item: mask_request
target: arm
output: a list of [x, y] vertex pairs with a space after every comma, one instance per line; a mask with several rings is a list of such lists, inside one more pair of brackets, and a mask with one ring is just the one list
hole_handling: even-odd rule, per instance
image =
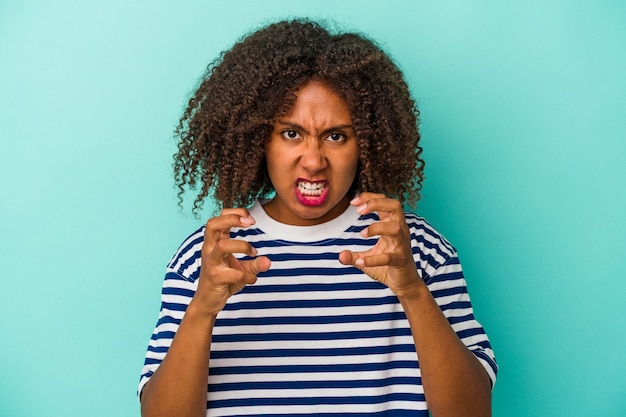
[[395, 293], [402, 305], [410, 325], [419, 361], [425, 395], [433, 416], [491, 416], [491, 387], [488, 375], [478, 360], [460, 340], [444, 316], [426, 285], [420, 277], [413, 259], [410, 242], [410, 234], [401, 204], [397, 200], [389, 199], [380, 194], [364, 193], [353, 200], [352, 204], [359, 206], [358, 211], [362, 214], [378, 212], [381, 221], [371, 225], [362, 231], [363, 236], [380, 236], [376, 245], [366, 252], [356, 253], [347, 251], [340, 253], [340, 261], [347, 265], [353, 265], [387, 286]]
[[422, 284], [412, 292], [398, 297], [408, 318], [420, 363], [420, 368], [426, 397], [433, 416], [491, 416], [491, 384], [487, 373], [478, 360], [459, 339], [437, 305], [426, 285]]
[[207, 380], [212, 333], [217, 314], [222, 310], [228, 298], [242, 289], [245, 285], [254, 283], [259, 272], [267, 270], [270, 264], [269, 259], [262, 257], [246, 261], [238, 261], [232, 253], [243, 253], [254, 257], [257, 251], [247, 242], [229, 239], [230, 227], [245, 227], [253, 224], [254, 220], [245, 209], [225, 209], [221, 215], [207, 222], [202, 250], [202, 261], [198, 287], [188, 307], [165, 358], [145, 386], [141, 395], [141, 411], [143, 417], [175, 416], [186, 417], [197, 417], [206, 415]]

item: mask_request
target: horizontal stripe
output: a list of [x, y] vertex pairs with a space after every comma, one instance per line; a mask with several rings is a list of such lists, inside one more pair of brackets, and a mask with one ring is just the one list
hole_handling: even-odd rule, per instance
[[189, 299], [191, 299], [195, 294], [195, 289], [177, 287], [169, 286], [170, 287], [163, 288], [162, 292], [163, 296], [178, 296], [185, 297]]
[[161, 308], [165, 310], [178, 311], [185, 311], [187, 307], [187, 303], [181, 303], [163, 302], [161, 306]]
[[246, 301], [229, 303], [225, 306], [224, 311], [247, 309], [265, 309], [298, 308], [310, 308], [308, 309], [350, 306], [362, 306], [391, 305], [397, 303], [397, 297], [393, 296], [362, 299], [330, 299], [308, 300], [295, 300], [273, 301]]
[[216, 409], [211, 411], [211, 417], [239, 417], [250, 416], [293, 417], [297, 416], [332, 417], [344, 416], [393, 417], [428, 417], [429, 415], [426, 409], [425, 403], [419, 403], [403, 401], [388, 401], [377, 404], [353, 404], [349, 406], [350, 413], [345, 412], [346, 407], [341, 405], [318, 404], [305, 406], [303, 411], [303, 406], [267, 406], [233, 407]]
[[331, 316], [327, 315], [321, 316], [297, 316], [299, 315], [289, 316], [279, 315], [275, 317], [267, 317], [269, 316], [257, 317], [225, 318], [218, 316], [215, 325], [217, 327], [240, 326], [280, 325], [308, 325], [337, 324], [367, 322], [371, 322], [401, 320], [406, 318], [405, 314], [401, 310], [396, 312], [389, 312], [374, 314], [366, 314], [350, 315], [344, 314]]
[[308, 340], [312, 341], [323, 340], [333, 340], [354, 339], [383, 337], [402, 336], [411, 335], [410, 329], [401, 329], [387, 328], [389, 329], [360, 331], [330, 332], [308, 333], [273, 333], [251, 334], [213, 334], [213, 343], [230, 342], [236, 341], [240, 342], [257, 341], [271, 341], [273, 342], [291, 340]]
[[[241, 335], [242, 334], [265, 334], [270, 333], [285, 334], [304, 333], [309, 334], [332, 333], [334, 334], [343, 332], [356, 331], [356, 330], [370, 332], [389, 330], [390, 327], [389, 322], [377, 321], [371, 322], [359, 321], [361, 322], [337, 323], [306, 324], [269, 325], [265, 324], [253, 326], [242, 326], [222, 328], [218, 326], [214, 327], [214, 335], [229, 334]], [[403, 320], [397, 323], [393, 322], [392, 328], [409, 328], [407, 320]]]
[[377, 371], [388, 371], [394, 369], [406, 368], [409, 369], [418, 367], [416, 361], [390, 361], [383, 363], [367, 363], [349, 364], [339, 367], [335, 364], [329, 365], [279, 365], [269, 366], [265, 365], [251, 366], [211, 367], [210, 374], [213, 375], [235, 374], [266, 373], [299, 373], [303, 374], [310, 373], [318, 374], [325, 373], [339, 373], [354, 372]]
[[[341, 411], [341, 417], [429, 417], [429, 413], [424, 410], [403, 410], [394, 408], [393, 410], [387, 410], [376, 412], [377, 411], [367, 412], [357, 412], [351, 413]], [[337, 412], [316, 412], [296, 413], [290, 412], [285, 414], [284, 413], [278, 414], [274, 413], [270, 414], [261, 414], [255, 413], [254, 416], [259, 417], [283, 417], [287, 416], [294, 417], [337, 417]], [[241, 417], [248, 416], [251, 414], [227, 414], [231, 417]], [[219, 417], [219, 414], [214, 416]]]
[[304, 349], [313, 347], [320, 349], [381, 346], [400, 344], [410, 344], [414, 343], [412, 335], [407, 335], [403, 336], [397, 336], [390, 338], [379, 338], [349, 339], [344, 339], [339, 341], [330, 339], [326, 340], [316, 340], [314, 344], [309, 340], [295, 340], [275, 342], [271, 340], [267, 340], [238, 342], [212, 343], [212, 350], [257, 350], [283, 348], [296, 349]]
[[258, 274], [258, 277], [270, 276], [275, 277], [288, 276], [286, 277], [301, 276], [332, 276], [352, 274], [357, 274], [359, 273], [358, 269], [351, 267], [343, 267], [339, 268], [335, 267], [328, 267], [324, 268], [311, 266], [312, 267], [300, 268], [287, 268], [283, 269], [279, 268], [272, 268], [268, 271], [264, 272]]
[[[410, 353], [409, 357], [412, 359], [415, 357], [415, 349], [414, 345], [396, 345], [394, 346], [378, 346], [356, 347], [328, 349], [313, 349], [309, 348], [299, 349], [280, 349], [258, 350], [242, 350], [212, 351], [210, 356], [211, 360], [230, 359], [235, 359], [239, 360], [253, 358], [280, 358], [284, 360], [288, 358], [297, 358], [293, 360], [304, 358], [308, 360], [319, 357], [326, 361], [328, 357], [338, 357], [338, 361], [346, 362], [352, 360], [363, 362], [370, 359], [360, 357], [370, 355], [372, 362], [376, 362], [378, 358], [386, 357], [390, 354], [395, 353]], [[354, 358], [348, 358], [349, 355]]]
[[381, 388], [394, 385], [411, 385], [413, 389], [421, 383], [421, 377], [392, 377], [370, 380], [352, 379], [335, 381], [331, 380], [317, 381], [300, 381], [296, 384], [291, 381], [272, 381], [268, 382], [264, 381], [233, 383], [213, 384], [207, 387], [209, 392], [213, 392], [235, 390], [268, 390], [305, 389], [328, 389], [371, 388]]
[[170, 315], [164, 315], [159, 318], [157, 325], [157, 327], [168, 324], [176, 325], [176, 326], [180, 325], [182, 317], [180, 318], [174, 317]]
[[416, 402], [425, 400], [424, 395], [405, 393], [393, 393], [388, 395], [372, 396], [329, 397], [303, 397], [289, 398], [281, 397], [273, 398], [269, 397], [253, 398], [238, 398], [223, 400], [210, 401], [208, 404], [211, 409], [217, 409], [223, 407], [243, 407], [252, 405], [257, 406], [305, 405], [334, 404], [344, 404], [348, 405], [355, 404], [376, 404], [388, 401], [399, 401]]
[[383, 314], [401, 311], [401, 307], [397, 304], [393, 304], [383, 303], [375, 305], [368, 305], [366, 309], [359, 305], [350, 306], [337, 303], [338, 305], [332, 306], [320, 307], [317, 309], [313, 309], [306, 307], [299, 308], [291, 306], [288, 308], [274, 308], [250, 310], [244, 309], [233, 309], [223, 310], [219, 313], [218, 318], [264, 317], [268, 318], [285, 317], [303, 317], [328, 316], [358, 316], [366, 314]]
[[263, 299], [265, 303], [276, 303], [285, 302], [292, 306], [294, 303], [302, 305], [301, 303], [321, 301], [335, 303], [329, 305], [335, 305], [339, 307], [344, 307], [348, 305], [360, 305], [360, 303], [351, 301], [355, 299], [363, 300], [363, 303], [374, 303], [378, 304], [378, 301], [369, 301], [372, 300], [391, 299], [395, 298], [387, 288], [377, 288], [372, 290], [368, 289], [340, 290], [330, 292], [326, 291], [314, 291], [300, 292], [302, 291], [287, 292], [251, 293], [242, 291], [232, 298], [232, 304], [240, 304], [246, 302], [257, 302], [254, 300]]
[[[339, 381], [362, 380], [374, 380], [378, 378], [400, 377], [407, 378], [421, 378], [421, 374], [419, 368], [404, 368], [400, 367], [385, 371], [382, 375], [379, 370], [369, 370], [345, 372], [323, 373], [303, 373], [299, 374], [283, 373], [259, 373], [243, 375], [239, 374], [233, 374], [211, 375], [211, 384], [217, 384], [247, 382], [290, 382], [298, 383], [304, 381]], [[417, 392], [424, 392], [419, 391], [420, 387], [415, 387]]]
[[[359, 247], [372, 247], [377, 243], [377, 238], [365, 239], [356, 234], [354, 238], [332, 239], [332, 245], [339, 247], [346, 247], [350, 246]], [[255, 241], [253, 247], [260, 250], [268, 248], [282, 248], [291, 246], [291, 242], [270, 240]], [[322, 242], [316, 242], [303, 244], [302, 246], [309, 246], [313, 247], [328, 243], [326, 240]]]
[[[424, 393], [414, 391], [418, 385], [395, 384], [395, 385], [371, 387], [372, 386], [352, 386], [340, 388], [333, 388], [321, 386], [315, 387], [315, 392], [319, 395], [315, 398], [341, 398], [344, 400], [331, 402], [327, 404], [340, 403], [353, 403], [355, 398], [366, 398], [398, 395], [396, 396], [419, 396], [423, 398]], [[302, 388], [299, 383], [291, 383], [291, 386], [283, 389], [248, 389], [246, 397], [243, 397], [246, 401], [260, 398], [275, 399], [286, 399], [293, 400], [298, 399], [311, 398], [309, 389]], [[233, 398], [233, 394], [222, 390], [213, 391], [209, 389], [209, 401], [213, 403], [215, 401], [227, 401]], [[365, 401], [360, 401], [356, 403], [369, 403]], [[263, 405], [252, 402], [251, 405]], [[320, 404], [324, 402], [319, 402], [315, 404]]]
[[337, 367], [337, 371], [344, 366], [357, 364], [364, 365], [368, 364], [385, 363], [389, 361], [406, 362], [415, 362], [417, 353], [413, 352], [394, 352], [379, 354], [343, 356], [338, 355], [318, 356], [295, 356], [275, 357], [261, 356], [239, 357], [223, 359], [211, 359], [211, 367], [242, 367], [253, 368], [257, 366], [261, 363], [265, 366], [291, 366], [296, 367], [304, 365], [311, 366], [326, 366], [331, 365]]

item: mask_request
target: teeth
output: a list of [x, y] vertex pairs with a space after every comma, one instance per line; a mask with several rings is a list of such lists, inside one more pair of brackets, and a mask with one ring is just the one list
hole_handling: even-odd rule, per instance
[[323, 192], [325, 187], [323, 182], [317, 182], [313, 183], [304, 181], [299, 181], [298, 186], [300, 193], [304, 195], [317, 196], [321, 195]]

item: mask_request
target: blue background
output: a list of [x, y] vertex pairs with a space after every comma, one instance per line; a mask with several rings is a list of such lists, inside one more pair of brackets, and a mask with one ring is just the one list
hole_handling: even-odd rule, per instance
[[281, 17], [302, 16], [330, 19], [344, 29], [363, 31], [378, 40], [402, 67], [420, 106], [427, 180], [418, 210], [459, 249], [477, 315], [490, 334], [501, 369], [494, 393], [494, 416], [626, 416], [626, 280], [625, 116], [626, 112], [626, 3], [618, 1], [333, 1], [300, 2], [275, 0], [219, 2], [109, 1], [4, 1], [0, 2], [0, 376], [0, 416], [139, 416], [135, 392], [147, 342], [157, 317], [160, 287], [166, 262], [185, 236], [206, 220], [209, 209], [197, 219], [178, 210], [171, 178], [172, 132], [188, 98], [209, 61], [246, 32]]

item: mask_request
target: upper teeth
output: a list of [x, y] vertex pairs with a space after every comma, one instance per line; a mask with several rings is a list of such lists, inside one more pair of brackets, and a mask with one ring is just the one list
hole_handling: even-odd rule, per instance
[[316, 195], [321, 195], [324, 188], [324, 183], [322, 182], [317, 182], [313, 183], [304, 181], [301, 181], [298, 183], [298, 187], [301, 193], [305, 194]]

